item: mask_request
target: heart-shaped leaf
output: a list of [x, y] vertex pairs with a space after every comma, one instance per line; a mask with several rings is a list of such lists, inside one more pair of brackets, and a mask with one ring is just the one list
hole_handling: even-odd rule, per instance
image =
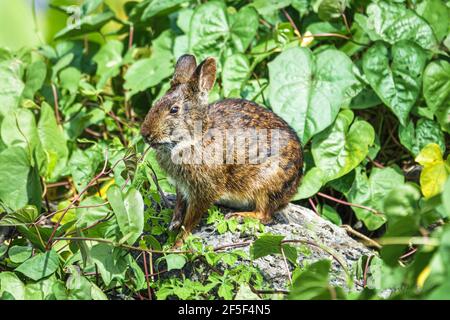
[[219, 58], [225, 53], [231, 49], [233, 49], [238, 52], [244, 52], [252, 41], [256, 33], [258, 26], [258, 15], [255, 9], [249, 7], [245, 7], [240, 10], [234, 15], [229, 16], [225, 3], [218, 1], [212, 1], [203, 4], [196, 8], [192, 16], [189, 31], [189, 51], [195, 54], [200, 61], [209, 56], [213, 56]]
[[21, 273], [31, 279], [37, 281], [50, 275], [54, 273], [58, 269], [59, 265], [59, 257], [57, 253], [53, 249], [44, 253], [39, 253], [27, 260], [16, 268], [15, 270]]
[[443, 60], [438, 60], [430, 63], [426, 68], [424, 72], [423, 93], [428, 107], [433, 111], [437, 118], [437, 119], [445, 131], [450, 132], [450, 63]]
[[312, 137], [326, 128], [333, 122], [345, 100], [345, 94], [348, 89], [357, 82], [352, 70], [353, 65], [350, 59], [340, 51], [333, 49], [327, 49], [315, 55], [309, 49], [294, 47], [286, 50], [269, 63], [270, 88], [269, 99], [274, 112], [278, 114], [293, 127], [304, 144]]
[[233, 90], [237, 91], [238, 95], [241, 91], [241, 88], [248, 78], [250, 74], [250, 65], [248, 59], [245, 55], [239, 53], [231, 56], [226, 59], [223, 70], [222, 77], [222, 81], [223, 89], [225, 97], [229, 97]]
[[[371, 86], [384, 103], [388, 106], [399, 119], [401, 124], [405, 126], [411, 109], [419, 96], [422, 78], [422, 74], [426, 61], [426, 54], [419, 46], [407, 41], [402, 41], [392, 46], [391, 53], [389, 54], [388, 48], [383, 43], [378, 42], [374, 45], [364, 54], [363, 61], [363, 69], [366, 77]], [[389, 55], [392, 56], [392, 64], [390, 61]]]
[[375, 137], [375, 133], [373, 128], [368, 122], [357, 119], [353, 121], [354, 117], [353, 112], [347, 109], [340, 112], [335, 122], [331, 127], [314, 137], [312, 141], [312, 153], [316, 166], [323, 171], [323, 181], [327, 182], [341, 177], [349, 172], [365, 159], [369, 151], [369, 147], [374, 143]]
[[373, 41], [381, 40], [389, 43], [394, 44], [401, 40], [410, 40], [421, 46], [422, 48], [432, 50], [437, 48], [438, 43], [432, 29], [427, 22], [413, 11], [406, 8], [403, 4], [383, 1], [379, 1], [370, 4], [367, 8], [367, 17], [360, 14], [355, 14], [355, 20], [366, 32]]

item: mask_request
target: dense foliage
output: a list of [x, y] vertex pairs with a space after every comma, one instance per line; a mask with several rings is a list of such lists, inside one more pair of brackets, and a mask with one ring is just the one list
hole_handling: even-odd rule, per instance
[[[125, 19], [99, 0], [87, 0], [81, 5], [80, 16], [56, 34], [53, 43], [16, 51], [0, 48], [0, 299], [46, 299], [169, 298], [192, 299], [275, 298], [310, 299], [317, 298], [380, 299], [391, 288], [391, 298], [450, 298], [450, 161], [448, 153], [450, 126], [450, 2], [445, 0], [354, 0], [225, 0], [207, 1], [179, 0], [148, 0], [124, 3]], [[237, 96], [258, 102], [280, 115], [295, 129], [305, 148], [305, 177], [293, 201], [314, 209], [318, 214], [351, 231], [353, 236], [378, 250], [379, 254], [363, 258], [355, 268], [355, 276], [362, 281], [347, 288], [333, 288], [328, 282], [330, 261], [324, 260], [308, 265], [298, 265], [296, 257], [304, 248], [284, 243], [282, 237], [264, 233], [264, 227], [250, 219], [241, 224], [234, 220], [224, 220], [221, 212], [211, 207], [207, 221], [219, 232], [250, 232], [259, 234], [249, 255], [239, 249], [224, 251], [202, 245], [201, 239], [189, 238], [181, 250], [172, 250], [175, 235], [166, 230], [172, 214], [161, 191], [174, 192], [139, 134], [139, 125], [152, 103], [168, 89], [176, 58], [185, 53], [195, 54], [198, 60], [214, 55], [218, 62], [218, 78], [209, 100]], [[294, 268], [290, 293], [280, 296], [272, 294], [257, 268], [234, 264], [238, 258], [248, 260], [282, 253]], [[213, 268], [219, 264], [228, 266], [224, 272], [213, 272], [206, 280], [184, 278], [183, 268], [198, 260], [195, 268]], [[69, 7], [52, 0], [53, 9], [73, 14]], [[172, 277], [162, 277], [168, 271], [172, 271]]]

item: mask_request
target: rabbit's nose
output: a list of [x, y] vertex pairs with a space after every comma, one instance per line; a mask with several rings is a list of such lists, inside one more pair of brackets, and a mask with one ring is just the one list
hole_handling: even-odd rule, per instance
[[141, 134], [143, 138], [146, 143], [150, 144], [151, 140], [150, 132], [144, 127], [142, 127], [141, 130]]

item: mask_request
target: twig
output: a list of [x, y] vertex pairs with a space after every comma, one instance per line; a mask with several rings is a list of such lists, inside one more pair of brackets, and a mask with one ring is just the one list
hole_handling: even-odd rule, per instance
[[367, 284], [367, 275], [371, 259], [375, 256], [372, 255], [367, 258], [364, 270], [363, 279], [363, 288], [365, 288]]
[[348, 273], [347, 267], [343, 261], [330, 250], [326, 247], [311, 241], [307, 240], [282, 240], [281, 243], [298, 243], [307, 244], [318, 248], [321, 249], [331, 255], [338, 263], [343, 269], [345, 273], [349, 276], [349, 271]]
[[439, 240], [435, 238], [413, 237], [387, 237], [389, 238], [384, 238], [378, 239], [378, 242], [382, 245], [425, 245], [432, 246], [436, 247], [440, 245], [440, 244]]
[[282, 10], [285, 16], [288, 20], [291, 25], [294, 28], [294, 32], [301, 42], [302, 40], [302, 36], [299, 30], [295, 24], [293, 20], [285, 9], [283, 8]]
[[132, 24], [130, 24], [129, 31], [129, 37], [128, 48], [131, 49], [133, 45], [134, 31], [134, 25]]
[[286, 257], [283, 247], [282, 245], [281, 247], [281, 251], [285, 267], [286, 271], [287, 272], [289, 281], [291, 286], [292, 286], [292, 277]]
[[108, 153], [106, 150], [105, 155], [105, 160], [104, 165], [100, 173], [90, 181], [86, 187], [73, 199], [69, 206], [67, 206], [65, 210], [62, 213], [56, 224], [53, 229], [46, 246], [46, 250], [50, 249], [52, 244], [52, 240], [65, 215], [81, 197], [95, 182], [96, 180], [105, 174], [108, 161]]
[[58, 125], [61, 125], [61, 118], [59, 112], [59, 108], [58, 95], [56, 87], [54, 83], [51, 83], [52, 91], [54, 99], [54, 107], [56, 119]]
[[366, 206], [352, 203], [342, 200], [338, 199], [328, 195], [318, 192], [317, 194], [322, 197], [336, 202], [342, 204], [359, 208], [364, 209], [373, 213], [376, 214], [380, 215], [381, 213], [374, 209]]
[[149, 275], [147, 267], [146, 254], [148, 253], [144, 252], [143, 255], [143, 260], [145, 276], [147, 285], [148, 297], [149, 300], [152, 300], [152, 298], [150, 286]]
[[355, 230], [349, 225], [342, 225], [340, 226], [348, 232], [368, 242], [372, 244], [372, 246], [378, 248], [376, 249], [381, 249], [382, 247], [379, 243], [374, 240]]
[[348, 33], [351, 34], [351, 31], [346, 17], [344, 12], [342, 12], [342, 15], [341, 15], [345, 26]]
[[400, 257], [399, 259], [403, 259], [408, 257], [415, 253], [416, 251], [417, 253], [418, 248], [413, 248], [413, 249], [401, 256]]
[[308, 200], [313, 209], [314, 212], [319, 216], [321, 215], [319, 214], [317, 208], [314, 203], [312, 199], [310, 197]]
[[169, 202], [166, 197], [163, 191], [159, 185], [158, 180], [156, 174], [154, 170], [150, 164], [148, 164], [148, 165], [152, 172], [152, 178], [156, 186], [158, 193], [159, 193], [165, 207], [167, 208], [170, 206]]

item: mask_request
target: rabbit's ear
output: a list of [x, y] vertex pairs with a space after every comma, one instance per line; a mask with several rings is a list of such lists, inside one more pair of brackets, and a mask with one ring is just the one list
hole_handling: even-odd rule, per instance
[[171, 81], [171, 85], [174, 86], [184, 83], [187, 83], [191, 78], [197, 66], [195, 57], [193, 55], [185, 54], [180, 57], [177, 62], [175, 67], [175, 71], [173, 77]]
[[216, 76], [216, 60], [212, 57], [208, 57], [198, 66], [195, 72], [193, 80], [198, 87], [199, 92], [209, 92], [213, 88]]

